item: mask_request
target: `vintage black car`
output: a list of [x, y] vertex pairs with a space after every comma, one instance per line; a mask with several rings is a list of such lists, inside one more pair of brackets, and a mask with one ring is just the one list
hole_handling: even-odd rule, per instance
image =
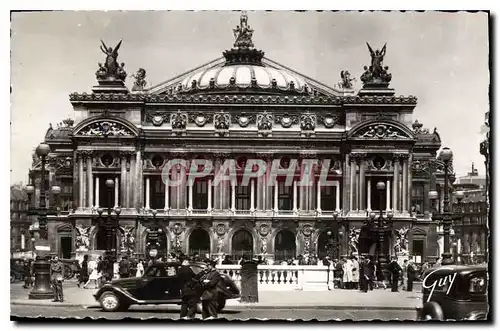
[[422, 278], [422, 294], [423, 306], [417, 310], [417, 320], [484, 320], [487, 318], [488, 308], [487, 292], [488, 284], [488, 273], [486, 265], [472, 265], [468, 266], [456, 265], [446, 265], [432, 268], [426, 271]]
[[[132, 305], [136, 304], [140, 305], [153, 304], [181, 304], [181, 289], [182, 285], [178, 275], [178, 270], [181, 264], [178, 262], [168, 262], [164, 263], [156, 263], [146, 269], [145, 274], [141, 277], [119, 279], [103, 285], [94, 296], [101, 306], [104, 311], [125, 311]], [[226, 300], [240, 297], [239, 289], [229, 276], [221, 273], [221, 280], [218, 285], [218, 307], [219, 313], [225, 306]], [[206, 264], [197, 262], [189, 265], [196, 275], [201, 272], [206, 268]]]

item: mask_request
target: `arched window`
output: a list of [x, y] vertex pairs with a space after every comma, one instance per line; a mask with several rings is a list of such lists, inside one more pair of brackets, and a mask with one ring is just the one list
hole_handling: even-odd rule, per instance
[[192, 255], [196, 253], [203, 257], [205, 253], [210, 253], [210, 239], [209, 235], [207, 231], [203, 229], [196, 229], [192, 231], [189, 237], [189, 255]]
[[250, 259], [253, 255], [253, 239], [252, 235], [249, 231], [244, 229], [240, 229], [235, 232], [232, 238], [232, 252], [235, 259], [240, 257], [245, 256]]

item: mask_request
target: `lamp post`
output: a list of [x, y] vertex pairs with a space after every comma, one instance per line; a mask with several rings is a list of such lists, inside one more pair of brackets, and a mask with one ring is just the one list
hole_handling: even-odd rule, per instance
[[[114, 187], [115, 183], [112, 179], [108, 179], [104, 182], [107, 189], [107, 214], [105, 224], [103, 221], [102, 216], [104, 212], [103, 208], [98, 208], [97, 210], [99, 217], [100, 222], [106, 230], [107, 242], [107, 248], [108, 254], [111, 254], [113, 261], [116, 261], [117, 255], [118, 247], [116, 239], [116, 232], [119, 222], [119, 217], [121, 212], [121, 208], [117, 207], [113, 208], [112, 205]], [[112, 214], [114, 210], [116, 217], [115, 219]]]
[[464, 220], [462, 206], [462, 201], [464, 197], [464, 192], [462, 191], [456, 191], [455, 193], [455, 197], [457, 200], [457, 211], [461, 222], [460, 231], [460, 253], [459, 255], [461, 264], [465, 264], [464, 247], [464, 235], [465, 231], [464, 226]]
[[[47, 227], [47, 216], [52, 215], [57, 215], [59, 211], [55, 208], [48, 208], [46, 204], [46, 180], [45, 171], [46, 159], [50, 152], [50, 146], [44, 143], [40, 143], [36, 149], [36, 153], [41, 159], [41, 175], [39, 203], [39, 207], [28, 205], [28, 215], [33, 215], [37, 216], [39, 225], [39, 234], [38, 245], [42, 250], [37, 256], [34, 263], [35, 285], [33, 289], [29, 294], [29, 299], [49, 299], [53, 297], [53, 291], [50, 285], [50, 263], [47, 255], [41, 252], [51, 249], [48, 244]], [[26, 188], [28, 199], [31, 203], [31, 195], [36, 191], [32, 182]], [[61, 189], [59, 186], [52, 186], [52, 194], [56, 196], [60, 193]], [[37, 246], [33, 241], [35, 251]]]
[[[378, 244], [378, 261], [384, 277], [384, 279], [387, 279], [388, 272], [387, 267], [388, 258], [386, 253], [384, 247], [385, 236], [387, 232], [387, 226], [386, 221], [391, 222], [394, 215], [391, 211], [388, 211], [385, 216], [383, 212], [384, 208], [384, 203], [383, 198], [386, 187], [385, 182], [381, 181], [376, 184], [377, 191], [378, 189], [380, 196], [380, 202], [379, 213], [377, 222]], [[371, 212], [369, 216], [370, 216], [371, 222], [374, 222], [375, 218], [377, 218], [377, 214], [375, 212]]]
[[453, 155], [452, 151], [449, 148], [445, 147], [438, 156], [444, 164], [444, 187], [443, 208], [443, 212], [439, 215], [433, 216], [433, 219], [441, 221], [443, 225], [443, 231], [444, 247], [442, 255], [442, 265], [449, 265], [453, 264], [452, 254], [450, 252], [450, 230], [452, 223], [453, 215], [449, 208], [449, 187], [448, 182], [449, 178], [448, 167]]

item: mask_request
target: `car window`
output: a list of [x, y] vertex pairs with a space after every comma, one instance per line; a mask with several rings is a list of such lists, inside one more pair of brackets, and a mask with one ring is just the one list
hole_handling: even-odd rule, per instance
[[158, 274], [159, 276], [160, 270], [160, 269], [156, 267], [152, 266], [153, 267], [148, 268], [145, 274], [146, 276], [151, 277], [157, 277]]
[[164, 270], [163, 268], [166, 277], [173, 277], [177, 276], [177, 270], [176, 266], [165, 266]]
[[471, 278], [469, 285], [469, 292], [473, 294], [482, 294], [486, 293], [487, 283], [485, 278], [483, 277], [473, 277], [475, 278]]

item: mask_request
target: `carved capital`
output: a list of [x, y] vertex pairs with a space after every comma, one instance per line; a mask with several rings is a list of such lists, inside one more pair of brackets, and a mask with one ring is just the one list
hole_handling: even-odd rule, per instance
[[77, 150], [77, 155], [83, 159], [90, 158], [91, 158], [95, 155], [95, 151], [89, 150]]
[[136, 152], [134, 151], [120, 151], [119, 154], [121, 158], [123, 158], [127, 159], [127, 158], [132, 156], [136, 154]]
[[408, 159], [409, 155], [407, 154], [398, 153], [394, 153], [392, 156], [392, 157], [395, 163], [396, 162], [400, 162], [406, 159]]
[[354, 160], [357, 162], [355, 163], [360, 163], [363, 159], [367, 157], [367, 154], [365, 153], [350, 153], [349, 156], [350, 156], [350, 160]]

